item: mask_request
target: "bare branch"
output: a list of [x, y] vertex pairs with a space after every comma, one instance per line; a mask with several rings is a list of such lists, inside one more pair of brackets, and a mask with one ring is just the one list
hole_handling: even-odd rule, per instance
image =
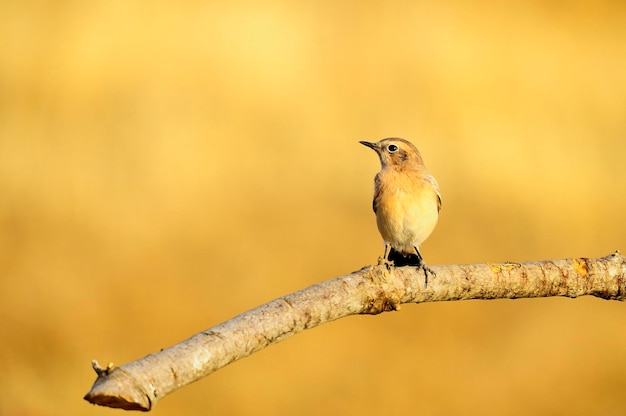
[[400, 309], [400, 304], [455, 300], [547, 297], [556, 296], [576, 297], [588, 295], [607, 299], [623, 301], [626, 296], [626, 257], [617, 252], [611, 255], [597, 259], [581, 258], [519, 263], [512, 263], [431, 266], [437, 277], [431, 278], [425, 288], [423, 271], [414, 267], [388, 268], [384, 265], [368, 266], [350, 274], [320, 283], [262, 305], [219, 325], [204, 331], [176, 345], [119, 367], [109, 364], [105, 369], [92, 362], [98, 377], [85, 399], [94, 404], [131, 410], [149, 410], [164, 396], [233, 362], [309, 328], [347, 316], [357, 314], [375, 314]]

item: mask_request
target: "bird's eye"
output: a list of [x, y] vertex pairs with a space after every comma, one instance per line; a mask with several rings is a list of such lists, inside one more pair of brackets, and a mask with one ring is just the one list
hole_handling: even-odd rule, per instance
[[389, 144], [387, 148], [390, 153], [393, 153], [397, 151], [398, 150], [398, 146], [394, 144]]

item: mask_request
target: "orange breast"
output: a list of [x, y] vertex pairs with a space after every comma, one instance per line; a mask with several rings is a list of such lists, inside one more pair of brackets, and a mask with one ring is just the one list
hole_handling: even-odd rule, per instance
[[437, 195], [429, 182], [422, 179], [419, 174], [403, 174], [395, 171], [387, 172], [381, 172], [378, 182], [380, 186], [377, 195], [377, 222], [378, 228], [385, 242], [389, 243], [394, 249], [403, 253], [414, 253], [414, 248], [420, 245], [432, 232], [437, 222], [438, 216], [438, 210]]

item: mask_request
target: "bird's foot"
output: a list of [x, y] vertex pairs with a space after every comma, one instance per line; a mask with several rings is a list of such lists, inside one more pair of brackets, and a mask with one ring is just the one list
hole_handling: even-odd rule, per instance
[[382, 256], [378, 258], [378, 266], [384, 265], [386, 267], [387, 271], [390, 271], [393, 266], [394, 268], [394, 262], [389, 260]]
[[429, 275], [430, 275], [434, 278], [436, 277], [436, 273], [424, 263], [422, 261], [422, 263], [419, 268], [419, 269], [423, 270], [425, 277], [425, 288], [429, 287], [428, 286]]

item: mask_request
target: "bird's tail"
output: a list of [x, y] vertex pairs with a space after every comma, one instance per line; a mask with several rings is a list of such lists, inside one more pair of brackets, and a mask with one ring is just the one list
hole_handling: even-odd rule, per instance
[[394, 248], [390, 248], [390, 251], [388, 256], [388, 260], [393, 262], [395, 267], [411, 266], [420, 267], [422, 266], [423, 261], [421, 257], [414, 253], [404, 254], [400, 252], [395, 250]]

